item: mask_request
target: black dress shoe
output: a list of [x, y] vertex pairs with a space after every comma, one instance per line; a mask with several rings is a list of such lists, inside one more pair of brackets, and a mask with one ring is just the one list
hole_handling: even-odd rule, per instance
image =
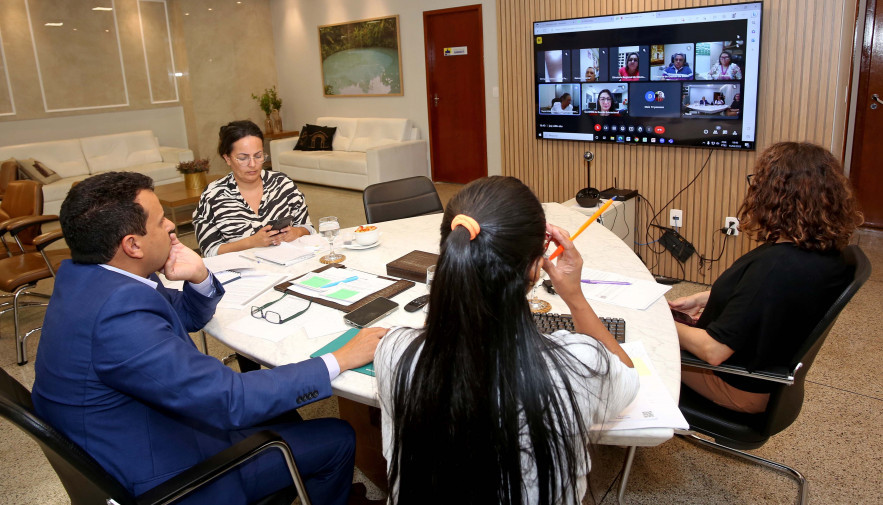
[[350, 495], [348, 500], [347, 505], [381, 505], [386, 503], [386, 499], [374, 500], [370, 500], [366, 498], [367, 488], [363, 483], [354, 483], [352, 486]]

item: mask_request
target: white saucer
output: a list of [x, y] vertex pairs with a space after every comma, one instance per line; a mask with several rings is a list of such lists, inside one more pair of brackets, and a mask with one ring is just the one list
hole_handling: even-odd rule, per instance
[[370, 249], [379, 246], [381, 242], [378, 240], [372, 244], [364, 245], [359, 244], [354, 241], [349, 243], [344, 243], [343, 247], [347, 249], [354, 250], [359, 250]]

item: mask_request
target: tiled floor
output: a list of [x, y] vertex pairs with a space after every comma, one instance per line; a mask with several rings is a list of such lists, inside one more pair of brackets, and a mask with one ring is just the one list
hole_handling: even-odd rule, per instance
[[[809, 478], [811, 503], [840, 504], [883, 503], [883, 434], [880, 421], [883, 416], [883, 380], [875, 362], [883, 357], [883, 323], [880, 318], [883, 299], [883, 232], [862, 231], [854, 237], [874, 264], [873, 276], [844, 310], [809, 373], [803, 411], [795, 423], [754, 453], [796, 467]], [[793, 503], [797, 485], [772, 471], [696, 447], [678, 438], [658, 446], [638, 449], [627, 490], [626, 501], [633, 504], [707, 504], [738, 503], [743, 504]], [[0, 421], [0, 502], [10, 504], [69, 504], [62, 486], [35, 443], [5, 421]], [[365, 222], [360, 192], [305, 185], [300, 185], [306, 196], [313, 221], [325, 215], [337, 215], [345, 228]], [[613, 480], [621, 468], [624, 448], [595, 447], [591, 480], [595, 498], [599, 500], [611, 485], [613, 488], [602, 503], [615, 503], [616, 486]], [[10, 313], [0, 319], [0, 366], [29, 387], [33, 381], [33, 362], [23, 367], [16, 366]], [[306, 408], [305, 418], [337, 414], [336, 401], [330, 399]], [[672, 299], [707, 287], [683, 282], [666, 295]], [[30, 309], [23, 327], [39, 324], [43, 309]], [[209, 341], [210, 354], [221, 358], [230, 352], [216, 341]], [[460, 188], [455, 185], [438, 185], [444, 203]], [[32, 361], [39, 339], [37, 334], [28, 343]], [[51, 291], [51, 282], [41, 282], [40, 290]], [[584, 503], [594, 503], [588, 496]]]

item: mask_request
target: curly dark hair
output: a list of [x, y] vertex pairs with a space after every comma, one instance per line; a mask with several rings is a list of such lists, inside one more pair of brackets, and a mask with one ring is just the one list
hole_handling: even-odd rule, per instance
[[743, 229], [761, 242], [775, 242], [781, 239], [791, 240], [800, 249], [819, 251], [839, 250], [847, 246], [851, 233], [864, 221], [848, 181], [843, 174], [841, 165], [831, 152], [821, 146], [804, 142], [781, 142], [771, 146], [761, 153], [754, 168], [755, 173], [738, 214]]

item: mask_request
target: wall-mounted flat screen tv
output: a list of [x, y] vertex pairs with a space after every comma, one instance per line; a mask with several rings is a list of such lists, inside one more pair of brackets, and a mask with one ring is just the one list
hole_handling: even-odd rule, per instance
[[597, 142], [755, 150], [761, 35], [762, 1], [726, 5], [534, 22], [536, 110], [536, 134], [538, 138]]

